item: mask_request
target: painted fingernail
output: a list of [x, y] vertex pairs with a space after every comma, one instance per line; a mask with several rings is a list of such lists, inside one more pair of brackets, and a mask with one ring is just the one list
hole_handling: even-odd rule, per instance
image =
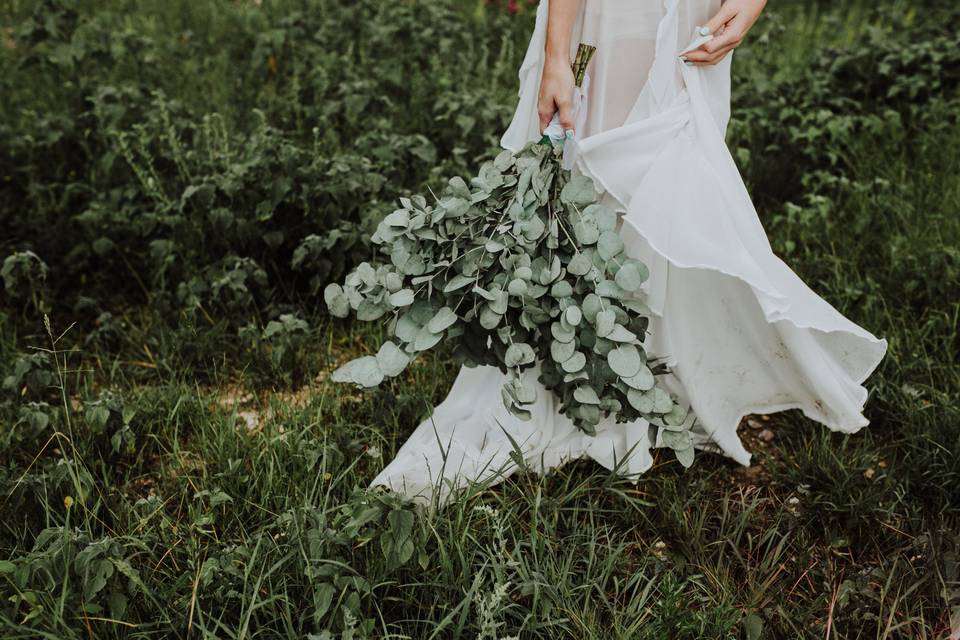
[[566, 139], [573, 139], [575, 134], [574, 130], [572, 129], [569, 129], [565, 130], [565, 135]]
[[690, 67], [694, 66], [694, 63], [691, 61], [687, 60], [683, 62], [686, 66]]
[[685, 55], [681, 55], [680, 58], [680, 60], [684, 62], [688, 62], [688, 57]]
[[699, 28], [699, 34], [702, 36], [706, 36], [711, 35], [711, 30], [708, 26], [704, 26]]

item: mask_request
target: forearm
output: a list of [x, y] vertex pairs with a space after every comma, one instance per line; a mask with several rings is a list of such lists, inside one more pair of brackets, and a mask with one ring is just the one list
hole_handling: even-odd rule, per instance
[[551, 0], [549, 8], [545, 52], [547, 59], [553, 61], [559, 61], [570, 65], [570, 55], [572, 31], [582, 0]]

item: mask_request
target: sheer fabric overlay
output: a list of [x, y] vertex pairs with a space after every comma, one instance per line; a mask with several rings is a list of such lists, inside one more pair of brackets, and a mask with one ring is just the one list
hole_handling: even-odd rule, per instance
[[[817, 295], [774, 254], [724, 140], [730, 105], [730, 56], [713, 67], [686, 67], [678, 56], [708, 40], [696, 31], [719, 9], [720, 0], [585, 0], [573, 31], [572, 46], [582, 41], [598, 46], [589, 70], [585, 121], [577, 135], [576, 171], [592, 177], [609, 205], [622, 212], [620, 232], [630, 255], [644, 261], [652, 272], [640, 295], [654, 313], [645, 348], [672, 366], [660, 383], [689, 406], [698, 448], [719, 451], [746, 466], [751, 458], [735, 432], [742, 416], [796, 408], [834, 431], [852, 433], [869, 424], [862, 412], [868, 394], [862, 384], [884, 357], [887, 344], [847, 319]], [[647, 421], [616, 423], [612, 416], [599, 425], [596, 437], [583, 434], [562, 414], [552, 393], [541, 387], [529, 421], [518, 420], [503, 407], [500, 389], [506, 377], [496, 367], [462, 367], [448, 396], [416, 430], [370, 486], [383, 485], [419, 501], [445, 501], [469, 482], [496, 481], [524, 466], [541, 473], [572, 459], [587, 457], [620, 474], [636, 477], [653, 464]], [[515, 151], [540, 137], [537, 103], [546, 35], [548, 0], [541, 0], [531, 41], [520, 69], [519, 103], [513, 121], [503, 137], [501, 146]], [[535, 379], [540, 372], [535, 368], [525, 373]]]

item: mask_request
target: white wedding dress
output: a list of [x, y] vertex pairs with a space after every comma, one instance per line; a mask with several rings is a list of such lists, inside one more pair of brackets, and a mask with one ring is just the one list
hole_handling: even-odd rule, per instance
[[[652, 273], [642, 292], [654, 315], [645, 345], [651, 356], [665, 358], [672, 370], [660, 383], [691, 408], [698, 448], [720, 451], [745, 466], [751, 459], [735, 432], [743, 415], [796, 409], [833, 430], [851, 434], [869, 423], [861, 413], [868, 394], [862, 384], [883, 358], [887, 343], [851, 322], [811, 290], [773, 252], [723, 137], [729, 116], [731, 55], [713, 67], [687, 67], [678, 56], [708, 40], [697, 31], [719, 8], [720, 0], [584, 0], [572, 37], [573, 48], [581, 41], [597, 45], [577, 130], [575, 170], [592, 177], [608, 203], [623, 213], [621, 231], [629, 254], [647, 263]], [[518, 452], [527, 467], [541, 473], [575, 458], [588, 457], [619, 473], [636, 477], [653, 464], [647, 422], [618, 423], [611, 417], [602, 422], [595, 437], [584, 434], [562, 413], [552, 393], [541, 387], [529, 421], [522, 421], [506, 411], [500, 396], [505, 374], [487, 366], [461, 369], [448, 396], [417, 429], [370, 486], [384, 485], [413, 499], [444, 501], [469, 482], [502, 478], [518, 469]], [[519, 106], [501, 145], [515, 151], [541, 136], [536, 108], [545, 45], [548, 0], [541, 0], [531, 41], [520, 70]]]

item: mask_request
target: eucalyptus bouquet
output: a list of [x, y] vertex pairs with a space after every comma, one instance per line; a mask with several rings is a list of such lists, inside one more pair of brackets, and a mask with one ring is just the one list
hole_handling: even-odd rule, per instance
[[561, 147], [542, 143], [531, 144], [518, 153], [502, 152], [467, 183], [459, 177], [451, 179], [440, 197], [429, 201], [421, 195], [400, 199], [401, 207], [382, 219], [372, 239], [386, 259], [377, 265], [362, 263], [346, 277], [343, 285], [329, 284], [323, 294], [332, 315], [345, 318], [352, 310], [360, 321], [386, 321], [387, 332], [396, 340], [385, 341], [376, 353], [350, 361], [334, 372], [333, 380], [371, 388], [402, 372], [413, 357], [438, 345], [445, 338], [453, 342], [455, 355], [466, 365], [494, 365], [506, 374], [501, 397], [512, 414], [527, 420], [538, 389], [528, 372], [539, 365], [539, 382], [560, 400], [561, 410], [580, 428], [591, 435], [603, 417], [613, 414], [618, 421], [649, 420], [662, 445], [673, 449], [684, 466], [693, 462], [693, 444], [685, 409], [655, 383], [666, 367], [649, 361], [642, 345], [650, 312], [636, 294], [649, 274], [645, 264], [624, 254], [615, 211], [598, 203], [593, 181], [584, 175], [573, 176], [561, 167]]

